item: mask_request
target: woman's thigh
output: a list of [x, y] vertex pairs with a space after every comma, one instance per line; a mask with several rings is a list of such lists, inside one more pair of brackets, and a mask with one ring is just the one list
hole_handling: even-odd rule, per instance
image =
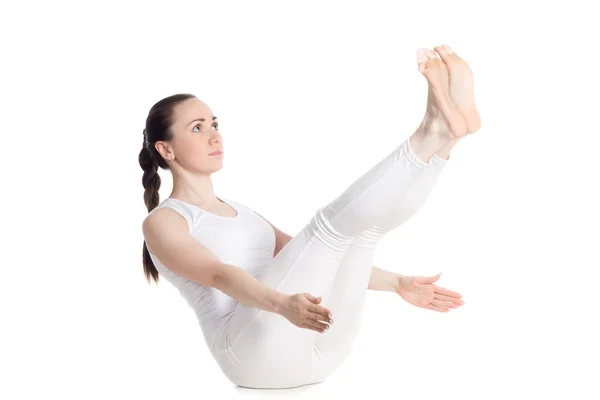
[[217, 359], [223, 372], [235, 384], [243, 387], [260, 388], [288, 388], [318, 382], [318, 375], [316, 357], [314, 350], [314, 343], [317, 332], [297, 327], [275, 313], [259, 312], [237, 335], [234, 342], [227, 344], [224, 349], [217, 350]]

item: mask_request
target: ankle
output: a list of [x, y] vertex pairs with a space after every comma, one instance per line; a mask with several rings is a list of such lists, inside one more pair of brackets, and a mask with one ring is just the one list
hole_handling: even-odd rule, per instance
[[448, 161], [450, 157], [450, 153], [451, 153], [453, 147], [457, 144], [460, 139], [461, 138], [457, 138], [457, 139], [450, 140], [443, 148], [438, 151], [435, 155], [443, 161]]
[[444, 135], [436, 131], [435, 126], [429, 125], [428, 126], [420, 125], [410, 138], [410, 145], [415, 155], [420, 159], [426, 163], [428, 163], [434, 154], [443, 159], [447, 159], [451, 149], [459, 139], [449, 139]]

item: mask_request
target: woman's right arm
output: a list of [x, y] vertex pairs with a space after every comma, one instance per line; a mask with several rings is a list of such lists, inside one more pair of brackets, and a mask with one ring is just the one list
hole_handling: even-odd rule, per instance
[[327, 325], [321, 321], [330, 321], [330, 311], [317, 304], [322, 300], [307, 293], [288, 295], [277, 291], [267, 286], [239, 267], [221, 262], [213, 253], [189, 234], [186, 221], [176, 212], [167, 208], [163, 208], [155, 211], [145, 219], [142, 226], [144, 238], [148, 248], [165, 266], [178, 275], [203, 285], [210, 286], [220, 290], [240, 303], [284, 316], [295, 325], [301, 327], [323, 332]]

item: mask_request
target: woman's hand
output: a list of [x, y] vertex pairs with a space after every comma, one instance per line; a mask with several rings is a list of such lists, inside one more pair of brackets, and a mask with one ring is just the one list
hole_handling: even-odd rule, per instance
[[313, 330], [322, 333], [329, 328], [329, 324], [333, 323], [332, 314], [327, 308], [319, 305], [323, 298], [315, 297], [307, 293], [300, 293], [292, 295], [286, 295], [283, 299], [278, 308], [278, 313], [286, 318], [293, 324], [299, 327]]
[[440, 278], [441, 274], [439, 274], [431, 277], [413, 276], [402, 276], [399, 280], [396, 292], [407, 302], [421, 308], [424, 308], [440, 312], [448, 312], [450, 308], [456, 309], [465, 303], [462, 300], [462, 295], [458, 293], [433, 284]]

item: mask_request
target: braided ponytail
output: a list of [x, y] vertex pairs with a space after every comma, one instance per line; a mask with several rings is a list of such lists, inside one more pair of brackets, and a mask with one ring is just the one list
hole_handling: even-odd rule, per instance
[[142, 183], [145, 190], [144, 193], [144, 201], [149, 213], [159, 204], [159, 189], [161, 184], [161, 180], [158, 171], [158, 167], [159, 167], [147, 145], [146, 139], [144, 139], [144, 145], [139, 155], [139, 164], [144, 172], [142, 178]]
[[[147, 146], [146, 134], [144, 129], [144, 143], [139, 155], [139, 163], [143, 171], [142, 182], [144, 189], [144, 201], [149, 213], [159, 204], [159, 191], [161, 180], [158, 171], [158, 165]], [[143, 241], [143, 257], [144, 274], [149, 283], [153, 279], [157, 284], [160, 276], [150, 256], [145, 240]]]

